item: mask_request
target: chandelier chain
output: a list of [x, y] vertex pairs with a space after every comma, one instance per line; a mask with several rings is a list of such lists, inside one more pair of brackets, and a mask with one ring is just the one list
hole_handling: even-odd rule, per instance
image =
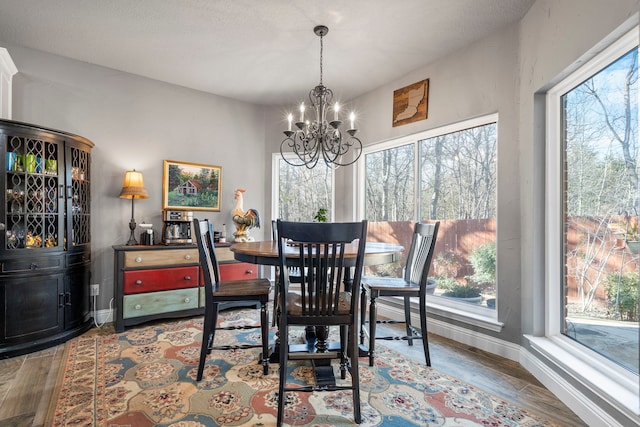
[[321, 34], [320, 39], [320, 85], [323, 85], [323, 37]]

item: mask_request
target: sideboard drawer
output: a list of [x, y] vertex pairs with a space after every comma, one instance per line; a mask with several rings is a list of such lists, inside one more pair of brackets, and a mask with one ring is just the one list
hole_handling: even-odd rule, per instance
[[258, 277], [257, 272], [257, 265], [252, 264], [248, 263], [231, 263], [227, 264], [219, 264], [220, 274], [220, 281], [242, 280], [255, 279]]
[[124, 272], [124, 280], [123, 289], [125, 295], [148, 292], [197, 287], [199, 282], [198, 278], [199, 270], [198, 266], [187, 267], [166, 268], [151, 270], [132, 270]]
[[123, 319], [131, 318], [163, 313], [198, 308], [198, 301], [199, 295], [198, 288], [191, 288], [168, 291], [163, 291], [131, 295], [125, 295], [123, 298]]
[[199, 263], [198, 248], [192, 248], [190, 249], [151, 250], [133, 251], [128, 251], [124, 253], [124, 268], [128, 269], [133, 268], [145, 268], [158, 266], [179, 265], [191, 265]]
[[215, 249], [216, 257], [219, 263], [224, 262], [230, 261], [234, 261], [234, 253], [230, 250], [230, 246], [217, 246], [216, 244]]

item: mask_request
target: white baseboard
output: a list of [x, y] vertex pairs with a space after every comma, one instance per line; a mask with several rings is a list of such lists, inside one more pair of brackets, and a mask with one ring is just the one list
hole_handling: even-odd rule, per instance
[[113, 323], [114, 321], [114, 314], [115, 314], [113, 309], [101, 309], [103, 310], [98, 310], [93, 313], [94, 318], [94, 322], [100, 325], [103, 325], [107, 323]]
[[567, 381], [556, 373], [540, 360], [527, 351], [523, 349], [521, 364], [530, 372], [548, 389], [561, 401], [583, 420], [588, 420], [588, 425], [592, 427], [622, 427], [622, 425], [615, 420], [608, 414], [576, 389]]

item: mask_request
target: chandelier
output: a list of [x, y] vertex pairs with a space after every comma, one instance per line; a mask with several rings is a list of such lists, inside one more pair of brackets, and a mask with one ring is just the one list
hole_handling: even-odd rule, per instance
[[[323, 38], [328, 32], [328, 28], [322, 24], [314, 28], [314, 33], [320, 37], [320, 83], [309, 92], [309, 100], [313, 111], [311, 115], [313, 121], [305, 120], [305, 106], [304, 101], [300, 106], [299, 121], [295, 122], [295, 130], [292, 130], [293, 114], [288, 114], [288, 130], [284, 131], [286, 138], [282, 141], [280, 149], [283, 159], [292, 166], [305, 166], [310, 169], [314, 168], [321, 156], [327, 165], [332, 167], [345, 166], [355, 163], [361, 155], [362, 142], [356, 136], [355, 115], [352, 111], [350, 115], [350, 127], [344, 135], [340, 128], [343, 123], [339, 118], [340, 106], [336, 101], [332, 106], [333, 96], [332, 90], [324, 86], [322, 80]], [[352, 160], [346, 155], [352, 147], [357, 152]], [[285, 151], [292, 151], [297, 156], [293, 158], [285, 156]], [[329, 121], [328, 115], [330, 107], [333, 111], [333, 120]]]

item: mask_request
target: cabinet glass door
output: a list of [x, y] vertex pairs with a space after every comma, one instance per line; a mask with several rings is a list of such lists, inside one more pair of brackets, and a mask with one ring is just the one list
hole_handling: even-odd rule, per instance
[[69, 237], [71, 242], [71, 247], [88, 245], [91, 241], [90, 228], [90, 153], [75, 146], [70, 146], [67, 151], [67, 157], [70, 168], [68, 179], [70, 184], [68, 187], [69, 206], [67, 211], [71, 213], [69, 228], [71, 232]]
[[61, 202], [64, 196], [60, 192], [62, 188], [60, 179], [59, 170], [63, 153], [59, 142], [42, 140], [16, 135], [8, 135], [6, 139], [5, 189], [6, 196], [4, 210], [5, 214], [4, 223], [6, 227], [4, 250], [15, 250], [27, 248], [62, 248], [61, 238], [64, 234], [62, 229], [63, 219]]

